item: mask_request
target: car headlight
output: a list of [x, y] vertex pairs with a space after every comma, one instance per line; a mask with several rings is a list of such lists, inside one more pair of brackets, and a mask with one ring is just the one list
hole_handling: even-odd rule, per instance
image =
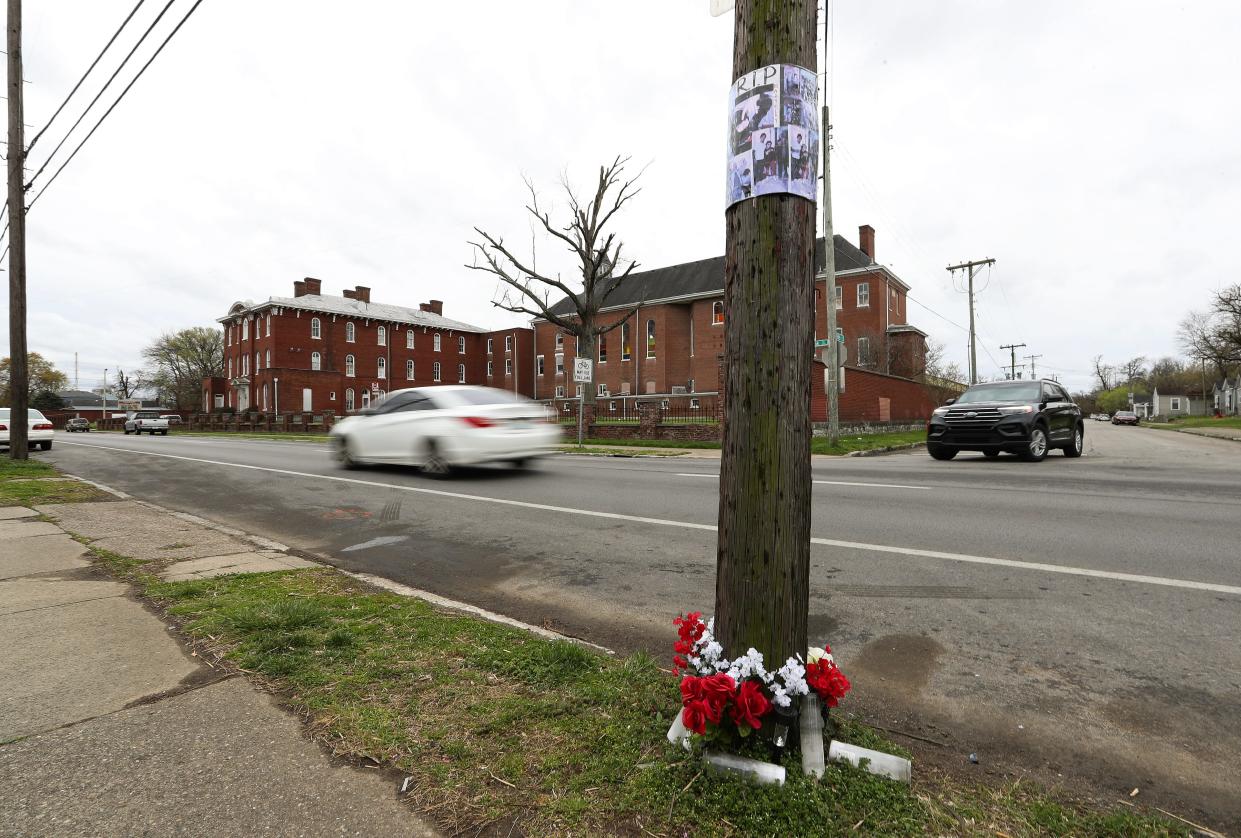
[[1029, 405], [1019, 405], [1015, 406], [999, 407], [999, 412], [1003, 415], [1027, 414], [1035, 412], [1033, 406]]
[[940, 416], [944, 415], [949, 411], [949, 407], [945, 406], [941, 406], [934, 409], [931, 416]]

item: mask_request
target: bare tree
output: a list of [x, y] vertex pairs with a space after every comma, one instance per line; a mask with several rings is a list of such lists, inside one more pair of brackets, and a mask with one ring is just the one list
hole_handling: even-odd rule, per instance
[[151, 384], [145, 371], [141, 369], [127, 373], [118, 367], [115, 387], [110, 389], [117, 393], [118, 398], [125, 399], [133, 398], [135, 394], [148, 388]]
[[1216, 293], [1209, 312], [1191, 312], [1181, 323], [1178, 330], [1178, 336], [1181, 347], [1195, 360], [1211, 363], [1218, 375], [1226, 376], [1233, 367], [1241, 362], [1241, 285], [1234, 285]]
[[1103, 355], [1098, 355], [1093, 358], [1093, 373], [1098, 383], [1098, 389], [1103, 391], [1111, 389], [1111, 383], [1114, 370], [1108, 365], [1103, 364]]
[[223, 376], [224, 364], [224, 346], [222, 329], [194, 327], [176, 332], [163, 334], [154, 343], [143, 350], [143, 356], [151, 365], [150, 383], [161, 399], [171, 400], [175, 408], [194, 410], [200, 409], [202, 393], [202, 378]]
[[[633, 259], [621, 270], [623, 244], [614, 232], [604, 230], [614, 215], [641, 191], [635, 185], [642, 172], [626, 180], [624, 170], [630, 158], [617, 156], [610, 165], [600, 167], [596, 189], [592, 198], [583, 204], [566, 180], [562, 180], [571, 218], [566, 226], [553, 222], [549, 213], [540, 207], [538, 194], [530, 180], [525, 180], [532, 200], [525, 208], [548, 234], [565, 244], [580, 265], [580, 291], [559, 277], [538, 272], [532, 258], [529, 265], [505, 245], [503, 237], [494, 236], [477, 227], [473, 228], [482, 240], [469, 242], [475, 251], [476, 261], [466, 267], [494, 275], [508, 287], [503, 297], [492, 304], [507, 311], [544, 319], [576, 338], [576, 356], [596, 359], [598, 338], [628, 322], [642, 305], [640, 300], [622, 317], [605, 325], [599, 322], [600, 313], [638, 265]], [[550, 298], [555, 291], [571, 304], [572, 312], [557, 311], [558, 303]], [[595, 390], [586, 385], [584, 392], [587, 403], [594, 404]], [[517, 302], [511, 299], [509, 289], [519, 292]]]
[[1120, 368], [1124, 376], [1125, 383], [1145, 379], [1146, 366], [1147, 360], [1145, 356], [1137, 356], [1123, 363]]

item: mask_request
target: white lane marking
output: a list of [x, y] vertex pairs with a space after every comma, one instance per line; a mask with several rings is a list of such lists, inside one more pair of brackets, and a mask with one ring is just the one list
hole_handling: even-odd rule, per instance
[[[631, 515], [455, 492], [331, 475], [323, 475], [269, 467], [82, 443], [63, 442], [61, 444], [221, 466], [411, 492], [428, 495], [590, 517], [714, 532], [718, 529], [715, 525]], [[1237, 586], [1041, 563], [875, 544], [811, 537], [810, 542], [817, 545], [973, 564], [999, 566], [1025, 570], [1229, 594], [1241, 596], [1241, 586]]]
[[[928, 486], [919, 486], [896, 484], [844, 481], [820, 480], [812, 480], [813, 484], [863, 487], [917, 490], [928, 490], [932, 488]], [[675, 476], [719, 479], [717, 474], [685, 473], [677, 473]]]
[[402, 542], [408, 540], [409, 536], [403, 535], [398, 536], [383, 536], [372, 539], [363, 543], [353, 545], [349, 547], [342, 549], [341, 552], [353, 552]]

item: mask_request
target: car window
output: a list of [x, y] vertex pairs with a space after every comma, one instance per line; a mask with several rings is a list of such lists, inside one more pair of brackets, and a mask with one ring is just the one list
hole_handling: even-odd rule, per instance
[[511, 392], [494, 388], [481, 387], [449, 391], [443, 394], [437, 394], [437, 397], [444, 396], [446, 401], [452, 402], [464, 406], [478, 406], [502, 404], [512, 404], [525, 400]]
[[419, 394], [409, 393], [398, 393], [386, 399], [371, 411], [372, 415], [379, 415], [396, 412], [402, 409], [415, 398], [422, 398]]
[[408, 412], [432, 410], [436, 407], [427, 396], [419, 394], [415, 396], [407, 403], [400, 408], [401, 412]]
[[1071, 402], [1072, 400], [1068, 393], [1060, 387], [1056, 387], [1056, 391], [1060, 400], [1066, 402]]
[[1037, 400], [1040, 393], [1040, 384], [1028, 382], [1014, 382], [993, 384], [967, 389], [957, 400], [957, 404], [966, 404], [993, 401], [1010, 401], [1017, 402]]

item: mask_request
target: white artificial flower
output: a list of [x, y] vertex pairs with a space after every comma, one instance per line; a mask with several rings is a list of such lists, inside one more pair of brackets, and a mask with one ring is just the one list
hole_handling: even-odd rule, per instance
[[823, 656], [827, 654], [823, 648], [817, 647], [810, 647], [807, 658], [808, 663], [817, 663]]
[[781, 707], [788, 707], [793, 702], [782, 686], [774, 685], [770, 688], [772, 693], [774, 703]]
[[785, 690], [792, 695], [800, 695], [807, 694], [809, 690], [805, 680], [805, 669], [797, 659], [791, 657], [777, 674], [783, 683]]

